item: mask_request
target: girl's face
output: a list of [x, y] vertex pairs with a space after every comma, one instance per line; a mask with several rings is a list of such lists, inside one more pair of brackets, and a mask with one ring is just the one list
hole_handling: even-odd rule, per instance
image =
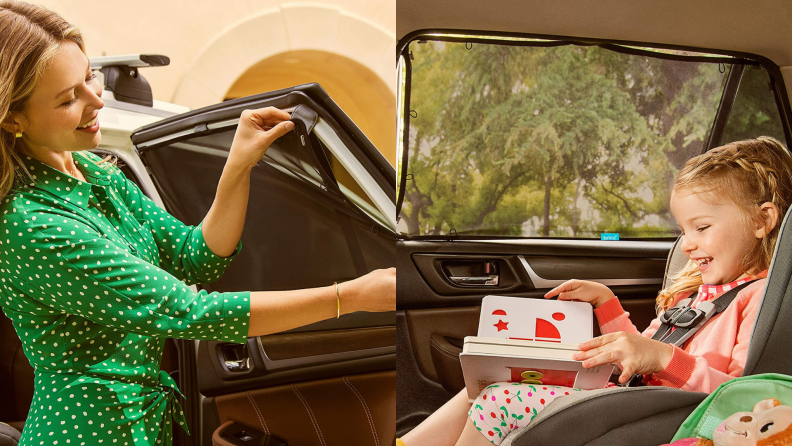
[[102, 86], [90, 69], [89, 60], [76, 43], [68, 41], [61, 45], [59, 50], [42, 76], [31, 95], [26, 108], [21, 115], [15, 115], [11, 117], [18, 125], [17, 131], [22, 130], [24, 144], [32, 153], [40, 153], [44, 150], [65, 151], [80, 151], [96, 148], [101, 140], [98, 119], [98, 111], [104, 104], [101, 98]]
[[[730, 201], [717, 197], [714, 193], [698, 194], [685, 191], [673, 190], [670, 202], [671, 212], [683, 233], [682, 250], [687, 257], [698, 264], [704, 284], [717, 285], [724, 284], [749, 275], [740, 269], [742, 258], [754, 248], [772, 227], [766, 231], [764, 225], [746, 225], [741, 217], [744, 211]], [[776, 206], [771, 203], [766, 203], [761, 206]]]

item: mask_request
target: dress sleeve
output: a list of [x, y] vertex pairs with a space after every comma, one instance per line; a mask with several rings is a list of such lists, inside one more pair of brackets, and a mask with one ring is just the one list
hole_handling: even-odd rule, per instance
[[114, 169], [113, 181], [115, 189], [129, 210], [140, 223], [148, 221], [160, 253], [160, 267], [181, 280], [188, 284], [210, 283], [219, 279], [233, 260], [242, 250], [242, 240], [239, 241], [233, 253], [227, 257], [220, 257], [210, 250], [205, 241], [202, 230], [202, 222], [196, 226], [186, 225], [163, 209], [141, 191], [137, 185], [126, 177], [119, 169]]
[[219, 340], [236, 343], [244, 343], [247, 337], [250, 312], [250, 292], [196, 292], [175, 276], [146, 261], [132, 255], [106, 238], [87, 222], [78, 217], [47, 209], [26, 211], [23, 205], [17, 205], [7, 217], [12, 231], [5, 235], [6, 243], [0, 246], [4, 258], [9, 259], [7, 272], [14, 281], [13, 285], [56, 312], [77, 315], [100, 324], [148, 336], [188, 339]]

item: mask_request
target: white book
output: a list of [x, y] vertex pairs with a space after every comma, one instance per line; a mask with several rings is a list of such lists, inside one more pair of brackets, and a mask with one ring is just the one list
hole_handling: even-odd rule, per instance
[[466, 337], [460, 359], [470, 403], [489, 385], [498, 382], [520, 382], [536, 385], [555, 385], [589, 390], [606, 387], [613, 370], [612, 364], [590, 368], [584, 368], [581, 361], [573, 360], [572, 355], [578, 351], [576, 344], [566, 344], [480, 337]]
[[555, 359], [574, 360], [572, 356], [579, 351], [577, 345], [569, 344], [516, 340], [506, 340], [494, 338], [478, 337], [466, 337], [463, 352], [472, 353], [480, 353], [498, 355], [540, 357], [550, 359]]

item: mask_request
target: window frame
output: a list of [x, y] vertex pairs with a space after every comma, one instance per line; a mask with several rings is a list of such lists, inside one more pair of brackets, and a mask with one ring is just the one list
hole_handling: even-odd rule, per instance
[[[399, 223], [406, 190], [404, 186], [409, 175], [409, 147], [411, 83], [412, 70], [410, 44], [415, 41], [428, 40], [462, 43], [467, 42], [489, 44], [497, 43], [503, 45], [545, 47], [573, 45], [584, 46], [599, 46], [605, 49], [629, 54], [676, 60], [696, 62], [740, 64], [734, 66], [757, 65], [765, 69], [769, 76], [773, 93], [784, 133], [786, 146], [792, 150], [792, 108], [780, 68], [768, 58], [750, 53], [736, 51], [644, 42], [524, 33], [518, 33], [449, 29], [426, 29], [408, 33], [396, 45], [397, 82], [397, 96], [401, 113], [397, 113], [398, 140], [400, 144], [396, 151], [402, 155], [397, 158], [397, 172], [396, 223]], [[738, 91], [742, 70], [739, 77], [731, 79], [733, 70], [729, 74], [715, 116], [704, 145], [704, 153], [717, 146], [721, 139]], [[533, 237], [498, 235], [421, 235], [411, 236], [397, 231], [398, 240], [427, 240], [440, 241], [463, 240], [522, 240], [527, 239], [550, 240], [595, 240], [566, 237]], [[657, 238], [625, 238], [619, 240], [640, 241], [672, 241], [677, 237], [661, 237]], [[665, 53], [651, 50], [668, 50], [701, 53], [709, 56], [690, 56]]]

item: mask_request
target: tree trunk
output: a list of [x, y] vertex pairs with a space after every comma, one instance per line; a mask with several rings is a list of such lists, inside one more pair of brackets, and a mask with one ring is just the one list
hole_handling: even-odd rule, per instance
[[579, 176], [576, 181], [576, 187], [574, 200], [573, 205], [573, 223], [572, 227], [573, 231], [573, 237], [577, 237], [579, 228], [578, 227], [578, 210], [577, 203], [579, 196], [581, 185], [581, 180]]
[[552, 182], [551, 175], [547, 174], [545, 178], [545, 189], [544, 206], [543, 237], [549, 237], [550, 222], [549, 218], [550, 208], [550, 195], [552, 187]]

